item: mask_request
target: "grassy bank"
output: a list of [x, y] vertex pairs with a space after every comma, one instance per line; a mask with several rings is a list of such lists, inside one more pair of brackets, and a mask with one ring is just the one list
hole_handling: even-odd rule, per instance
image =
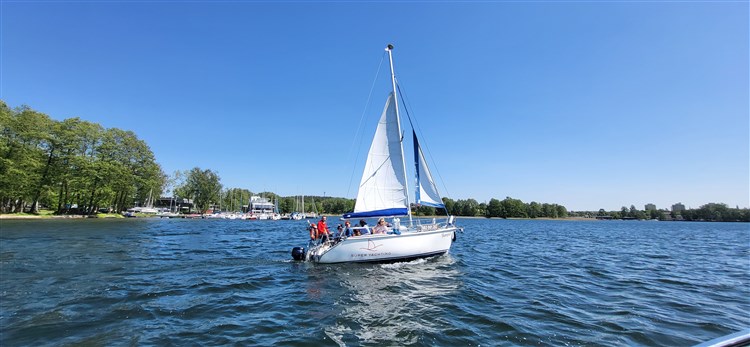
[[41, 210], [38, 214], [24, 213], [20, 213], [0, 214], [0, 219], [22, 220], [27, 219], [52, 219], [85, 218], [125, 218], [121, 214], [113, 213], [98, 213], [94, 215], [55, 215], [53, 210]]

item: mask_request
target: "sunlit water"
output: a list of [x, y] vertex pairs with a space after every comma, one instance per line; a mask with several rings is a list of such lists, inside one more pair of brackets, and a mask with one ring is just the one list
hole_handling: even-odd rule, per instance
[[331, 345], [423, 345], [427, 346], [484, 345], [659, 345], [686, 346], [750, 327], [750, 225], [727, 223], [496, 220], [462, 219], [458, 223], [466, 227], [448, 255], [405, 263], [317, 265], [290, 261], [290, 249], [306, 243], [307, 232], [300, 221], [174, 220], [52, 220], [0, 222], [0, 346], [35, 345]]

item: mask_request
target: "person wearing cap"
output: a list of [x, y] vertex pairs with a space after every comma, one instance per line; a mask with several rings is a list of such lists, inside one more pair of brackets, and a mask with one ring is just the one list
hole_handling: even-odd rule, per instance
[[372, 229], [372, 233], [375, 234], [383, 234], [387, 233], [388, 229], [384, 218], [380, 218], [378, 221], [376, 226]]

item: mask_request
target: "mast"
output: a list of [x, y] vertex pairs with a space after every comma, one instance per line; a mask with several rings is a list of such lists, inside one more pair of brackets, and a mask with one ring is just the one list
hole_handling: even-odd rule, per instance
[[408, 179], [407, 179], [403, 145], [403, 134], [401, 128], [398, 99], [397, 98], [397, 93], [394, 68], [392, 55], [392, 51], [394, 47], [392, 44], [388, 44], [386, 51], [388, 52], [389, 58], [390, 67], [394, 101], [395, 105], [395, 110], [397, 122], [398, 131], [400, 138], [400, 148], [401, 152], [402, 164], [404, 176], [404, 187], [406, 191], [406, 201], [407, 209], [409, 220], [409, 225], [412, 226], [413, 224], [409, 198]]

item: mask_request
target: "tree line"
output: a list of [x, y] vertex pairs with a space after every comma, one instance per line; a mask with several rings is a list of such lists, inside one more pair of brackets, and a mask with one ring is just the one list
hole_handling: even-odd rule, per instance
[[[353, 210], [356, 200], [336, 197], [306, 196], [303, 208], [298, 197], [282, 197], [272, 192], [253, 193], [243, 188], [223, 188], [218, 172], [199, 168], [176, 172], [170, 177], [164, 174], [149, 146], [132, 132], [114, 128], [105, 128], [98, 124], [74, 118], [57, 121], [26, 106], [11, 109], [0, 99], [0, 213], [37, 212], [43, 206], [60, 214], [92, 214], [102, 210], [119, 212], [136, 205], [144, 205], [148, 199], [156, 199], [165, 191], [170, 191], [173, 196], [191, 200], [198, 211], [202, 212], [218, 205], [221, 209], [238, 211], [248, 204], [252, 195], [261, 195], [278, 204], [281, 213], [289, 213], [300, 210], [328, 214], [342, 214]], [[507, 218], [564, 218], [570, 216], [590, 217], [605, 216], [616, 219], [673, 219], [693, 221], [739, 221], [750, 222], [750, 209], [729, 208], [725, 204], [713, 203], [675, 213], [664, 210], [640, 211], [633, 206], [616, 211], [570, 212], [562, 205], [535, 202], [525, 203], [507, 196], [504, 200], [492, 199], [487, 203], [479, 203], [474, 199], [457, 200], [443, 198], [445, 209], [412, 205], [412, 211], [415, 216], [438, 215], [473, 216]]]
[[750, 222], [750, 209], [741, 209], [737, 207], [733, 209], [722, 203], [709, 203], [699, 207], [698, 209], [688, 209], [680, 212], [680, 214], [684, 220], [691, 221], [705, 221], [728, 222]]
[[[336, 197], [306, 196], [303, 207], [299, 197], [282, 197], [272, 192], [255, 193], [243, 188], [223, 188], [217, 171], [198, 168], [176, 172], [171, 176], [165, 175], [148, 145], [131, 131], [114, 128], [105, 128], [98, 124], [74, 118], [57, 121], [26, 106], [11, 109], [0, 99], [0, 213], [38, 212], [42, 206], [59, 214], [92, 214], [100, 211], [121, 212], [133, 206], [144, 206], [150, 201], [155, 201], [164, 192], [170, 192], [173, 197], [190, 200], [197, 212], [204, 212], [211, 208], [238, 211], [247, 206], [252, 195], [261, 195], [278, 204], [281, 213], [289, 213], [301, 210], [326, 214], [342, 214], [353, 210], [356, 200]], [[564, 207], [553, 204], [524, 203], [519, 200], [508, 198], [502, 201], [493, 198], [489, 203], [478, 203], [475, 199], [457, 200], [443, 198], [446, 209], [437, 209], [425, 206], [412, 206], [414, 215], [450, 214], [460, 216], [477, 216], [511, 218], [565, 217], [567, 213]]]
[[617, 219], [635, 219], [640, 220], [653, 219], [665, 221], [701, 221], [724, 222], [750, 222], [750, 209], [746, 208], [740, 209], [739, 207], [731, 208], [723, 203], [708, 203], [696, 209], [687, 209], [679, 211], [671, 211], [664, 209], [639, 210], [633, 205], [628, 208], [624, 206], [618, 211], [606, 211], [601, 208], [598, 212], [590, 211], [577, 211], [568, 213], [570, 216], [579, 217]]
[[[218, 173], [197, 168], [184, 172], [178, 172], [167, 182], [174, 187], [174, 192], [178, 197], [193, 199], [197, 211], [204, 212], [212, 207], [227, 211], [239, 211], [245, 206], [249, 205], [250, 197], [254, 195], [260, 195], [272, 202], [277, 203], [280, 213], [304, 212], [314, 212], [322, 214], [342, 214], [353, 211], [355, 203], [354, 199], [335, 197], [313, 196], [305, 196], [304, 207], [299, 196], [289, 196], [283, 197], [271, 192], [262, 192], [254, 193], [244, 188], [222, 188]], [[493, 198], [487, 203], [478, 203], [475, 199], [455, 200], [443, 197], [442, 199], [446, 209], [412, 205], [412, 213], [417, 216], [445, 215], [446, 213], [457, 216], [513, 218], [565, 218], [568, 214], [567, 210], [563, 205], [532, 202], [527, 204], [519, 200], [508, 197], [501, 201]]]
[[30, 206], [29, 211], [36, 214], [42, 205], [59, 213], [93, 214], [101, 207], [121, 211], [138, 201], [142, 202], [150, 197], [159, 197], [166, 178], [148, 145], [132, 132], [114, 128], [105, 128], [98, 124], [73, 118], [57, 121], [26, 106], [11, 109], [0, 99], [0, 213], [24, 212], [25, 207]]
[[568, 216], [567, 210], [564, 206], [556, 204], [532, 202], [526, 203], [518, 199], [507, 197], [503, 200], [493, 198], [487, 203], [479, 203], [475, 199], [455, 200], [445, 197], [441, 199], [446, 209], [423, 206], [417, 207], [414, 211], [416, 215], [445, 215], [447, 210], [448, 214], [456, 216], [486, 217], [489, 218], [564, 218]]
[[[411, 205], [414, 216], [446, 215], [446, 210], [450, 215], [459, 216], [507, 218], [526, 218], [607, 217], [613, 219], [650, 219], [700, 221], [741, 221], [750, 222], [750, 209], [729, 208], [726, 204], [709, 203], [697, 209], [689, 209], [678, 212], [671, 212], [664, 210], [639, 210], [633, 205], [628, 208], [623, 206], [620, 211], [568, 211], [563, 205], [533, 202], [527, 203], [510, 197], [500, 200], [493, 198], [487, 203], [479, 203], [475, 199], [455, 200], [444, 197], [442, 200], [446, 209]], [[273, 202], [277, 202], [280, 213], [289, 213], [297, 211], [314, 212], [324, 214], [341, 214], [353, 211], [355, 199], [334, 197], [306, 196], [303, 207], [299, 196], [283, 197], [271, 192], [253, 193], [247, 189], [235, 188], [222, 189], [218, 174], [209, 170], [194, 169], [183, 173], [177, 172], [171, 182], [178, 182], [175, 192], [178, 196], [194, 198], [199, 211], [204, 211], [216, 201], [221, 209], [239, 211], [242, 206], [248, 204], [252, 195], [261, 195]]]
[[302, 211], [326, 214], [342, 214], [353, 210], [355, 200], [337, 197], [305, 196], [304, 207], [300, 196], [281, 196], [273, 192], [253, 192], [244, 188], [224, 188], [220, 181], [219, 173], [208, 169], [202, 169], [197, 167], [190, 170], [176, 172], [166, 180], [166, 190], [171, 190], [175, 197], [190, 199], [197, 211], [203, 213], [210, 209], [226, 211], [245, 211], [249, 205], [252, 196], [261, 196], [278, 205], [279, 212], [283, 214]]

